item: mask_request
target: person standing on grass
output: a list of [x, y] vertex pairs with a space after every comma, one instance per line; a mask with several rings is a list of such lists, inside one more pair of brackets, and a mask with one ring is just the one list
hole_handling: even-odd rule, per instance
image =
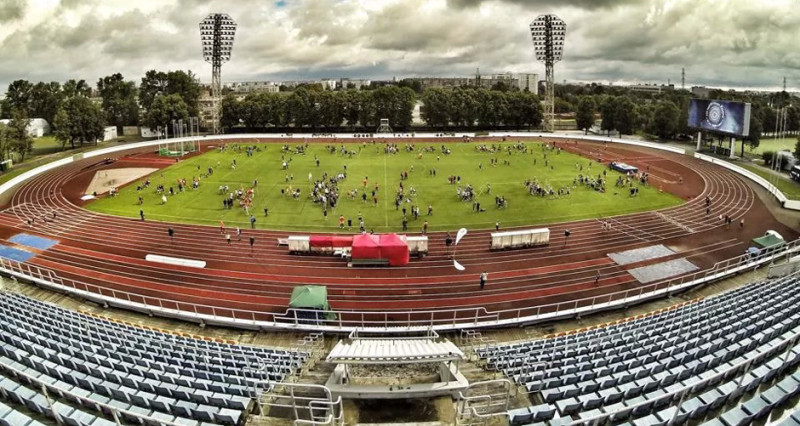
[[423, 235], [427, 234], [428, 226], [428, 222], [426, 219], [424, 222], [422, 231]]
[[145, 215], [143, 210], [140, 210], [139, 214], [140, 214], [141, 221], [144, 221], [145, 219]]
[[255, 227], [256, 219], [254, 215], [250, 215], [250, 219], [251, 229], [255, 229]]
[[339, 220], [339, 228], [342, 229], [344, 228], [345, 217], [342, 215], [340, 215]]
[[498, 230], [499, 232], [500, 226], [500, 222], [498, 221], [496, 221], [495, 227], [497, 232]]
[[488, 281], [488, 273], [485, 271], [480, 274], [480, 289], [483, 290], [487, 281]]

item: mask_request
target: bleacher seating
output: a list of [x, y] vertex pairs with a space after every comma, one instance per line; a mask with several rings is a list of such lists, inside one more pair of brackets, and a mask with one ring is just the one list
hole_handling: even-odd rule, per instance
[[740, 424], [744, 420], [764, 417], [800, 390], [800, 374], [790, 375], [800, 359], [800, 283], [796, 276], [785, 279], [755, 283], [725, 293], [628, 321], [546, 339], [486, 347], [476, 352], [486, 361], [487, 368], [499, 370], [539, 398], [543, 404], [508, 412], [510, 424], [534, 423], [554, 417], [550, 424], [596, 420], [637, 424], [680, 424], [690, 419], [699, 420], [754, 391], [762, 385], [786, 377], [771, 387], [723, 414], [719, 420], [725, 425]]
[[[194, 425], [201, 422], [234, 425], [242, 423], [255, 395], [255, 384], [262, 381], [279, 382], [302, 366], [310, 354], [299, 352], [230, 344], [190, 338], [128, 325], [67, 310], [12, 293], [0, 293], [0, 368], [4, 376], [0, 380], [0, 396], [33, 412], [53, 418], [57, 415], [63, 424], [88, 425], [117, 424], [109, 419], [117, 418], [140, 425], [144, 416], [150, 422], [169, 422]], [[9, 424], [19, 425], [34, 424], [20, 416], [28, 416], [12, 409], [5, 414], [14, 418]], [[48, 397], [40, 392], [46, 388]]]

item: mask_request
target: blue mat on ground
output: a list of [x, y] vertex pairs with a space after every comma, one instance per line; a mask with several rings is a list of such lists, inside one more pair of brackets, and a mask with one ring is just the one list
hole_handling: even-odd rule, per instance
[[0, 257], [20, 262], [25, 262], [34, 256], [35, 254], [30, 252], [2, 245], [0, 245]]
[[618, 171], [626, 174], [630, 172], [634, 173], [638, 173], [638, 168], [624, 163], [618, 162], [611, 162], [610, 165], [611, 168]]
[[59, 243], [57, 240], [50, 239], [33, 235], [21, 233], [14, 236], [7, 241], [13, 242], [13, 243], [38, 249], [42, 250], [46, 250]]

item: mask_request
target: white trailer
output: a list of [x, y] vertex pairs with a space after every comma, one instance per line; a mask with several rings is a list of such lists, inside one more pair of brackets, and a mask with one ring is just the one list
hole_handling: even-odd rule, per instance
[[428, 254], [428, 236], [406, 236], [405, 239], [408, 245], [410, 255], [415, 255], [421, 258]]
[[287, 240], [288, 244], [288, 248], [290, 253], [306, 253], [310, 252], [310, 236], [288, 236]]
[[538, 229], [520, 230], [516, 231], [496, 232], [491, 234], [491, 241], [490, 250], [496, 250], [511, 249], [518, 248], [540, 246], [549, 244], [549, 240], [550, 232], [548, 228], [536, 228]]

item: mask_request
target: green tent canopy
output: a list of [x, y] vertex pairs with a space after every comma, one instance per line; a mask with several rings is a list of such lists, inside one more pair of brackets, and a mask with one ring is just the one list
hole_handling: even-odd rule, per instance
[[761, 237], [755, 238], [752, 241], [757, 247], [762, 248], [767, 248], [775, 246], [784, 243], [783, 239], [771, 233], [768, 233]]
[[[304, 286], [298, 286], [293, 289], [289, 304], [290, 308], [303, 309], [310, 309], [326, 311], [330, 311], [330, 306], [327, 299], [327, 287], [323, 286], [317, 286], [308, 285]], [[335, 314], [329, 312], [326, 316], [326, 319], [335, 319]]]

